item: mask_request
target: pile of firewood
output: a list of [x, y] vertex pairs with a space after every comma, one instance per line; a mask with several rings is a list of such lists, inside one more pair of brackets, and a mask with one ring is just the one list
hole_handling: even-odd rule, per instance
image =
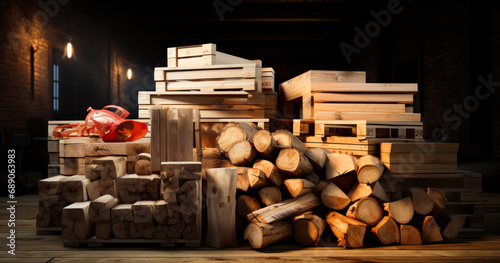
[[345, 247], [361, 247], [368, 242], [365, 238], [384, 244], [418, 244], [442, 241], [443, 237], [450, 239], [457, 236], [464, 223], [464, 219], [460, 217], [451, 218], [441, 213], [446, 203], [446, 197], [442, 192], [430, 189], [409, 188], [405, 198], [398, 200], [390, 200], [379, 182], [385, 167], [377, 157], [369, 155], [358, 158], [350, 155], [333, 153], [323, 149], [308, 149], [301, 140], [285, 129], [271, 133], [265, 130], [259, 130], [247, 123], [230, 123], [223, 130], [217, 140], [219, 151], [228, 158], [233, 166], [238, 167], [237, 194], [236, 212], [240, 231], [253, 248], [259, 249], [274, 243], [280, 242], [292, 237], [301, 245], [310, 246], [318, 245], [322, 236], [327, 234], [327, 224], [338, 240], [338, 245]]

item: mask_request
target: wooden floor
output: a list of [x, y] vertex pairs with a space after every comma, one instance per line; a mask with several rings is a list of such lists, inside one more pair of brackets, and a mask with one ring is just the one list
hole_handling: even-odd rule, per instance
[[483, 233], [463, 233], [459, 239], [443, 243], [418, 246], [393, 246], [373, 247], [358, 249], [343, 249], [334, 246], [336, 242], [331, 242], [324, 247], [310, 248], [305, 248], [292, 243], [275, 245], [258, 251], [243, 243], [240, 247], [220, 250], [204, 247], [196, 249], [178, 248], [162, 248], [158, 245], [127, 245], [108, 244], [100, 248], [68, 248], [63, 246], [61, 235], [36, 235], [35, 218], [37, 210], [37, 199], [36, 195], [30, 195], [17, 197], [16, 214], [16, 255], [12, 256], [7, 253], [7, 248], [5, 244], [10, 229], [7, 225], [7, 198], [0, 198], [1, 209], [0, 214], [0, 262], [69, 262], [73, 263], [82, 262], [147, 262], [151, 263], [162, 262], [241, 262], [246, 261], [259, 262], [285, 262], [304, 261], [308, 262], [331, 261], [356, 262], [500, 262], [500, 194], [482, 194], [482, 200], [487, 203], [485, 207], [486, 215], [485, 222], [487, 230]]

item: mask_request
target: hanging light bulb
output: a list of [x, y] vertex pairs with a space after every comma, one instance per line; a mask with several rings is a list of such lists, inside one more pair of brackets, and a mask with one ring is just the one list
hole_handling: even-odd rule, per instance
[[127, 77], [129, 81], [132, 77], [132, 72], [131, 68], [128, 68], [127, 73]]
[[71, 43], [71, 39], [70, 38], [66, 46], [65, 55], [68, 59], [71, 59], [73, 57], [74, 53], [73, 47]]

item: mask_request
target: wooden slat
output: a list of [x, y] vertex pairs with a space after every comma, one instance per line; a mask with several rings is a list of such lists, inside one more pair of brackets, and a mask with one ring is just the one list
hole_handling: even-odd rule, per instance
[[390, 153], [410, 153], [414, 152], [419, 153], [435, 154], [436, 153], [457, 153], [459, 145], [458, 143], [437, 143], [429, 142], [413, 143], [393, 142], [388, 143], [381, 143], [381, 152]]
[[388, 170], [394, 173], [456, 173], [458, 168], [456, 163], [437, 163], [439, 164], [431, 163], [399, 163], [401, 164], [384, 163]]
[[431, 153], [427, 154], [421, 152], [409, 153], [391, 153], [381, 152], [381, 161], [385, 163], [389, 163], [393, 164], [400, 163], [457, 163], [457, 154], [453, 153], [439, 153], [435, 154]]
[[345, 112], [369, 112], [402, 113], [406, 113], [405, 104], [365, 104], [359, 103], [355, 104], [351, 103], [314, 103], [314, 111], [322, 111]]
[[316, 111], [315, 116], [317, 120], [360, 120], [377, 121], [400, 122], [421, 122], [421, 115], [418, 113], [390, 113], [368, 112], [340, 112], [320, 111]]
[[319, 93], [317, 92], [313, 94], [315, 103], [328, 102], [342, 102], [377, 103], [394, 103], [409, 104], [413, 103], [413, 94], [401, 94], [389, 93], [383, 94], [361, 93]]
[[311, 88], [313, 92], [363, 92], [370, 93], [368, 92], [381, 93], [405, 93], [416, 94], [418, 91], [418, 85], [415, 83], [354, 83], [332, 82], [326, 82], [320, 83], [316, 82]]

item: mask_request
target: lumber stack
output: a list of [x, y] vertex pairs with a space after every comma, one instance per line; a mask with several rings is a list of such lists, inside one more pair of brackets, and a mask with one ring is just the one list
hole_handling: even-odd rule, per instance
[[217, 51], [215, 43], [199, 45], [167, 48], [168, 66], [155, 68], [154, 77], [156, 90], [152, 92], [148, 91], [140, 91], [138, 100], [139, 108], [139, 118], [146, 120], [151, 118], [150, 108], [157, 105], [180, 108], [191, 108], [199, 110], [199, 115], [202, 123], [206, 123], [212, 125], [218, 123], [226, 123], [236, 119], [246, 119], [250, 122], [263, 122], [268, 123], [270, 118], [276, 118], [277, 95], [274, 89], [274, 68], [263, 68], [260, 60], [252, 61]]
[[465, 221], [463, 231], [482, 231], [484, 228], [484, 213], [479, 195], [482, 190], [482, 184], [481, 174], [465, 171], [457, 171], [457, 161], [458, 143], [433, 143], [429, 142], [415, 143], [381, 143], [381, 160], [386, 168], [391, 172], [384, 176], [382, 183], [385, 190], [395, 198], [400, 198], [408, 194], [412, 188], [419, 187], [424, 189], [428, 188], [442, 192], [445, 196], [447, 206], [442, 210], [449, 214], [463, 217]]

